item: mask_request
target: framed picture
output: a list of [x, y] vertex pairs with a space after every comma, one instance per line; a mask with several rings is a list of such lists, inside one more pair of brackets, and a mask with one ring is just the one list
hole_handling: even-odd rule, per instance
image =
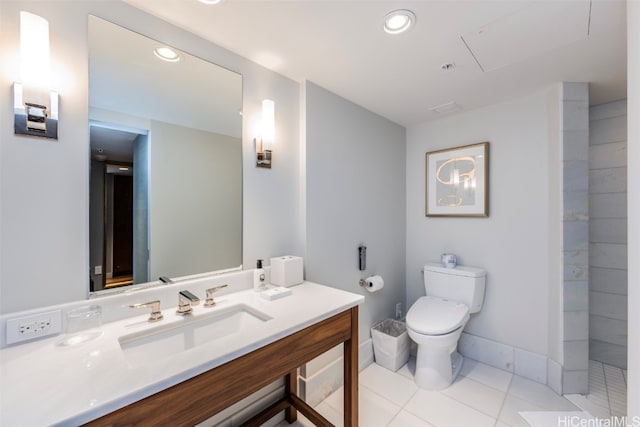
[[440, 150], [426, 153], [426, 217], [487, 217], [489, 204], [489, 142], [484, 142], [475, 144]]

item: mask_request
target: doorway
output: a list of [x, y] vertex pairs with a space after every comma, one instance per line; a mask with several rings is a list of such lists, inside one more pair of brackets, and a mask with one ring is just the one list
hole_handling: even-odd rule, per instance
[[133, 284], [133, 165], [107, 165], [105, 181], [107, 198], [105, 208], [105, 247], [103, 258], [106, 271], [104, 287], [105, 289]]
[[90, 291], [94, 292], [112, 288], [147, 282], [149, 275], [148, 254], [149, 198], [148, 171], [148, 132], [125, 129], [118, 125], [91, 122], [90, 128], [91, 162], [90, 189]]

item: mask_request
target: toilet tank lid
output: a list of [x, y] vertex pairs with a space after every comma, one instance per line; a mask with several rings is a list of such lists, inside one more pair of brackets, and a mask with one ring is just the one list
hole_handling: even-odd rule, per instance
[[483, 269], [475, 267], [463, 266], [459, 265], [454, 268], [448, 268], [444, 267], [439, 263], [428, 262], [424, 266], [423, 271], [427, 271], [436, 272], [442, 274], [456, 275], [460, 276], [473, 277], [483, 277], [486, 275], [486, 271]]

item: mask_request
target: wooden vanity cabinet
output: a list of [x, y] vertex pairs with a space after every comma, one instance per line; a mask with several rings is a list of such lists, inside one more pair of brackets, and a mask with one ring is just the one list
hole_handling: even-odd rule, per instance
[[283, 410], [288, 422], [295, 422], [298, 410], [315, 424], [321, 426], [332, 426], [329, 422], [297, 396], [297, 368], [342, 342], [344, 347], [344, 425], [354, 427], [358, 425], [358, 306], [342, 312], [238, 358], [90, 422], [87, 426], [159, 426], [163, 425], [182, 426], [194, 426], [280, 378], [285, 377], [285, 397], [246, 422], [245, 426], [258, 426]]

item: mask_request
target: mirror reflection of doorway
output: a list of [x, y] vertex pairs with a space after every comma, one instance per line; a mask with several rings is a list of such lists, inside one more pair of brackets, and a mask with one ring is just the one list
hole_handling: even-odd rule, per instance
[[117, 126], [103, 123], [91, 123], [90, 128], [91, 162], [90, 193], [90, 287], [91, 292], [112, 288], [148, 282], [148, 151], [148, 134], [144, 131], [134, 131]]
[[106, 168], [105, 184], [107, 197], [105, 205], [106, 216], [104, 236], [106, 244], [105, 257], [106, 274], [104, 287], [109, 288], [133, 284], [133, 166], [119, 165], [109, 165]]

